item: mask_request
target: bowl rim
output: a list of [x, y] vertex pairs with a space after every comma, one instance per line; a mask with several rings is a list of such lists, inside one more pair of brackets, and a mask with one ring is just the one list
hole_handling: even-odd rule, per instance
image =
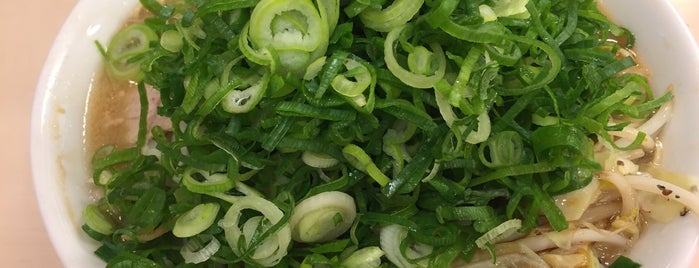
[[[56, 87], [71, 87], [71, 81], [75, 76], [66, 79], [60, 75], [66, 75], [65, 70], [72, 67], [67, 65], [88, 54], [95, 58], [99, 53], [92, 40], [87, 41], [86, 37], [104, 42], [114, 33], [119, 25], [114, 25], [114, 21], [124, 21], [132, 14], [123, 10], [134, 10], [139, 0], [98, 1], [79, 0], [75, 5], [62, 25], [52, 44], [40, 73], [36, 87], [31, 111], [29, 144], [30, 164], [33, 186], [43, 223], [53, 247], [63, 265], [69, 267], [79, 264], [91, 267], [103, 266], [104, 262], [91, 251], [86, 251], [84, 245], [88, 239], [76, 221], [79, 217], [79, 211], [71, 211], [69, 198], [65, 192], [59, 192], [54, 189], [66, 190], [65, 178], [60, 178], [58, 174], [65, 176], [67, 171], [62, 162], [66, 160], [61, 149], [66, 146], [59, 138], [62, 134], [65, 114], [70, 107], [62, 107], [56, 104], [57, 100], [66, 97], [55, 94]], [[101, 14], [93, 10], [115, 10], [120, 11]], [[83, 40], [80, 49], [74, 46], [77, 40]], [[72, 151], [73, 156], [82, 155], [80, 151]], [[73, 102], [85, 102], [86, 98], [78, 99]]]

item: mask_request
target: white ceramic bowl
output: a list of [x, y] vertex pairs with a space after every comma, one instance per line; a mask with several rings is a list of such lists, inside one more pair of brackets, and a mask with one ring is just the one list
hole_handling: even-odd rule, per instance
[[[91, 84], [100, 65], [100, 56], [94, 44], [94, 39], [105, 43], [138, 4], [137, 0], [84, 1], [79, 2], [63, 26], [46, 61], [36, 92], [31, 123], [31, 162], [36, 192], [42, 215], [51, 240], [64, 265], [70, 267], [101, 267], [105, 264], [92, 254], [98, 245], [84, 234], [80, 228], [82, 223], [81, 210], [89, 202], [88, 186], [91, 182], [84, 147], [84, 139], [86, 102]], [[699, 52], [687, 28], [668, 0], [601, 0], [603, 5], [616, 21], [632, 30], [637, 36], [637, 50], [652, 71], [651, 84], [660, 92], [673, 85], [676, 93], [676, 106], [674, 116], [666, 129], [663, 142], [666, 149], [664, 157], [665, 166], [671, 170], [699, 176], [699, 104]], [[667, 225], [652, 225], [629, 255], [642, 263], [646, 267], [690, 267], [699, 245], [699, 221], [693, 216], [683, 217]]]

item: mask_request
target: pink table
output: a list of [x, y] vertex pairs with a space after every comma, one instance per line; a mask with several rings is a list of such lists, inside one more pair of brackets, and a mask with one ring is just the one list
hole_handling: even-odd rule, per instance
[[[40, 70], [54, 38], [64, 20], [77, 0], [23, 0], [5, 4], [0, 10], [0, 78], [2, 84], [0, 88], [0, 121], [3, 125], [0, 135], [0, 160], [3, 176], [0, 177], [0, 204], [0, 257], [3, 267], [58, 267], [62, 266], [52, 247], [42, 223], [35, 198], [30, 174], [28, 144], [30, 111], [35, 87]], [[673, 0], [697, 39], [699, 39], [699, 0]], [[699, 256], [694, 266], [699, 267]]]

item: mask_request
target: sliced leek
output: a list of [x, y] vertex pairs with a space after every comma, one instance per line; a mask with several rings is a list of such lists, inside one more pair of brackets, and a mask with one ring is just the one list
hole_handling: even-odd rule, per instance
[[522, 224], [521, 220], [517, 219], [512, 219], [502, 223], [484, 234], [475, 241], [476, 245], [480, 248], [485, 248], [487, 244], [495, 244], [501, 240], [509, 237], [516, 233], [521, 228]]
[[408, 234], [408, 231], [406, 227], [394, 224], [382, 227], [380, 233], [380, 247], [385, 253], [388, 260], [399, 268], [428, 267], [428, 259], [423, 259], [417, 262], [411, 261], [430, 254], [434, 249], [430, 246], [418, 243], [405, 247], [405, 252], [401, 252], [401, 244]]
[[217, 173], [210, 174], [206, 172], [192, 168], [188, 168], [184, 173], [182, 179], [183, 185], [190, 191], [196, 193], [203, 193], [224, 192], [231, 189], [235, 186], [234, 180], [228, 178], [227, 174]]
[[[546, 266], [532, 249], [550, 251], [549, 259], [561, 257], [557, 249], [569, 249], [574, 242], [608, 242], [625, 246], [639, 236], [639, 220], [655, 213], [669, 202], [676, 208], [661, 214], [682, 214], [686, 205], [696, 211], [699, 203], [687, 190], [691, 185], [673, 185], [666, 175], [654, 174], [658, 180], [639, 177], [647, 165], [635, 161], [658, 161], [656, 136], [669, 117], [671, 92], [656, 99], [646, 79], [628, 68], [635, 65], [632, 33], [606, 20], [594, 1], [530, 0], [301, 0], [141, 1], [149, 17], [124, 28], [102, 52], [110, 81], [125, 78], [138, 85], [139, 110], [138, 138], [134, 147], [107, 146], [97, 151], [91, 163], [98, 201], [84, 209], [82, 229], [104, 245], [96, 251], [110, 266], [127, 265], [198, 266], [403, 267], [448, 267], [464, 258], [474, 262], [465, 266], [484, 267], [509, 263]], [[588, 209], [599, 192], [614, 191], [613, 185], [623, 198]], [[617, 215], [609, 224], [614, 233], [579, 226]], [[516, 243], [503, 243], [539, 227], [556, 232], [522, 238]], [[655, 194], [651, 202], [641, 191]]]
[[107, 235], [112, 234], [115, 230], [115, 226], [113, 222], [105, 215], [102, 212], [95, 204], [90, 204], [83, 210], [82, 215], [85, 222], [91, 229], [101, 234]]
[[211, 226], [216, 219], [220, 206], [218, 203], [204, 203], [196, 206], [179, 217], [175, 223], [172, 232], [177, 237], [190, 237], [199, 234]]
[[150, 49], [150, 43], [159, 39], [156, 33], [146, 25], [141, 23], [135, 23], [119, 31], [111, 40], [107, 49], [107, 72], [113, 77], [120, 79], [129, 79], [138, 80], [141, 72], [140, 60], [133, 60], [141, 55]]
[[[441, 94], [438, 90], [435, 90], [435, 99], [440, 113], [446, 124], [461, 136], [466, 129], [463, 125], [459, 126], [453, 124], [459, 119], [445, 96]], [[491, 124], [490, 117], [485, 110], [479, 114], [477, 118], [478, 124], [477, 130], [469, 132], [465, 139], [467, 143], [476, 144], [482, 143], [487, 140], [491, 132]]]
[[[259, 265], [267, 267], [271, 267], [279, 263], [283, 257], [287, 254], [288, 247], [291, 241], [291, 233], [289, 225], [285, 224], [275, 232], [270, 235], [256, 248], [249, 248], [260, 232], [264, 233], [272, 226], [278, 223], [284, 215], [282, 211], [273, 203], [261, 197], [251, 195], [243, 197], [234, 202], [228, 210], [223, 219], [217, 224], [224, 229], [226, 239], [234, 253], [240, 256], [249, 251], [253, 253], [247, 257]], [[262, 215], [253, 217], [241, 223], [243, 210], [251, 210], [256, 211]]]
[[338, 164], [339, 160], [327, 154], [323, 153], [308, 151], [304, 151], [302, 154], [302, 159], [304, 163], [312, 167], [319, 168], [329, 168], [334, 166]]
[[265, 72], [259, 80], [245, 89], [240, 90], [236, 89], [231, 90], [224, 98], [221, 103], [221, 107], [226, 111], [232, 113], [245, 113], [250, 111], [258, 104], [265, 94], [270, 80], [270, 73]]
[[363, 10], [359, 15], [360, 18], [366, 27], [367, 27], [380, 32], [388, 32], [403, 25], [414, 17], [418, 12], [423, 4], [424, 0], [396, 0], [391, 3], [391, 5], [383, 9], [370, 7]]
[[251, 14], [248, 31], [249, 39], [258, 49], [266, 49], [276, 51], [279, 63], [277, 71], [282, 73], [289, 72], [299, 75], [303, 75], [308, 65], [325, 54], [328, 44], [329, 31], [339, 11], [339, 5], [331, 1], [321, 1], [322, 5], [320, 12], [310, 0], [287, 1], [275, 0], [262, 0], [256, 5]]
[[[399, 79], [407, 85], [417, 88], [431, 88], [444, 76], [446, 68], [446, 59], [441, 46], [437, 43], [432, 43], [429, 45], [432, 51], [428, 56], [424, 55], [414, 56], [412, 57], [420, 57], [420, 60], [414, 60], [412, 64], [414, 70], [408, 70], [401, 66], [396, 59], [395, 46], [402, 32], [409, 26], [404, 24], [391, 30], [386, 37], [384, 45], [384, 59], [386, 63], [386, 67]], [[426, 48], [422, 47], [411, 53], [417, 53], [422, 54], [427, 53]], [[414, 66], [419, 63], [435, 67], [428, 68], [421, 66]], [[424, 70], [429, 69], [429, 71]]]
[[356, 145], [352, 144], [348, 144], [342, 150], [343, 154], [349, 163], [356, 168], [367, 173], [370, 177], [376, 181], [379, 185], [384, 186], [392, 180], [386, 176], [376, 165], [371, 158], [363, 149]]
[[[185, 263], [198, 264], [206, 261], [217, 252], [221, 248], [221, 243], [213, 236], [209, 234], [200, 235], [200, 236], [188, 239], [180, 250], [180, 253], [184, 259]], [[204, 247], [201, 245], [205, 243]]]
[[336, 238], [346, 232], [351, 226], [356, 216], [356, 206], [353, 198], [345, 193], [336, 191], [324, 192], [312, 196], [304, 200], [297, 205], [291, 217], [289, 225], [291, 226], [292, 238], [296, 241], [306, 243], [313, 243], [329, 241]]
[[375, 268], [381, 266], [381, 257], [385, 254], [379, 247], [375, 246], [371, 246], [360, 249], [354, 252], [341, 263], [344, 267], [363, 268]]
[[[355, 97], [360, 95], [370, 86], [372, 79], [371, 75], [366, 67], [353, 59], [345, 59], [344, 64], [348, 71], [344, 74], [339, 74], [331, 81], [331, 85], [334, 90], [341, 95], [348, 97]], [[349, 79], [351, 76], [352, 80]]]

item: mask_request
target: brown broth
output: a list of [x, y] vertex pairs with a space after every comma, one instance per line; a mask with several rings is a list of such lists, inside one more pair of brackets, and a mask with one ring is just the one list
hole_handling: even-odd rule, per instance
[[[103, 68], [95, 76], [88, 95], [85, 117], [85, 131], [84, 136], [85, 148], [88, 158], [91, 158], [95, 151], [104, 145], [113, 144], [120, 148], [128, 147], [134, 145], [137, 139], [139, 102], [136, 83], [129, 81], [118, 81], [111, 79]], [[124, 23], [123, 27], [142, 21], [151, 14], [146, 10], [139, 6]]]
[[108, 144], [113, 144], [120, 148], [128, 147], [136, 143], [138, 127], [138, 115], [139, 107], [137, 87], [136, 84], [129, 81], [114, 81], [103, 73], [96, 78], [88, 97], [88, 103], [85, 118], [86, 122], [85, 131], [85, 146], [88, 157], [92, 156], [97, 149]]

